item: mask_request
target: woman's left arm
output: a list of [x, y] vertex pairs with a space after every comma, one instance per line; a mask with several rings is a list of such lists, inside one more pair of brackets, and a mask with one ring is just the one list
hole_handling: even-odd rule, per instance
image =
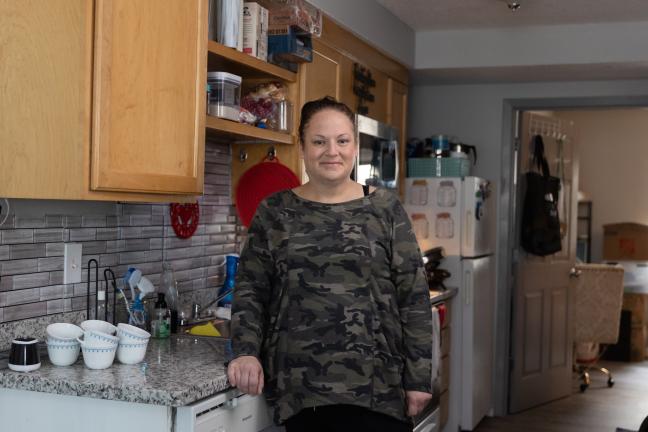
[[393, 207], [391, 272], [396, 289], [403, 335], [403, 345], [405, 361], [403, 380], [404, 390], [432, 394], [432, 313], [429, 298], [429, 290], [424, 271], [421, 253], [414, 235], [409, 218], [399, 201]]

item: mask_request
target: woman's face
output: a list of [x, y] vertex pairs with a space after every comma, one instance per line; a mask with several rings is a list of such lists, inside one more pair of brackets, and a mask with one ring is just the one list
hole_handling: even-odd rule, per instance
[[315, 182], [334, 183], [348, 180], [354, 167], [357, 150], [355, 139], [354, 127], [351, 121], [344, 113], [331, 109], [325, 109], [313, 115], [304, 130], [304, 141], [301, 146], [305, 168], [310, 180]]

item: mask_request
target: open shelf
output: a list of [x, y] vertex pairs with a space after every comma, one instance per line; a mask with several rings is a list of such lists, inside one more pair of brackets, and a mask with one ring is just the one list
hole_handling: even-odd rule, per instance
[[214, 137], [221, 138], [240, 143], [271, 142], [285, 144], [295, 144], [296, 140], [294, 136], [290, 134], [278, 132], [271, 130], [259, 128], [245, 124], [239, 123], [213, 116], [206, 116], [206, 121], [207, 135]]
[[244, 79], [266, 79], [279, 80], [291, 83], [297, 82], [297, 74], [277, 66], [258, 59], [250, 55], [240, 52], [233, 48], [227, 47], [214, 41], [208, 41], [208, 71], [226, 71], [240, 76]]

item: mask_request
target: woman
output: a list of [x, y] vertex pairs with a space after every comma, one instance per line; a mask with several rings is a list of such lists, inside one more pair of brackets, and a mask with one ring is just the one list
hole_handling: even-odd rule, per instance
[[358, 152], [353, 114], [349, 108], [330, 97], [304, 104], [299, 129], [301, 152], [309, 181], [300, 187], [275, 194], [260, 204], [249, 229], [247, 242], [241, 256], [238, 279], [233, 301], [232, 342], [235, 359], [227, 366], [230, 383], [246, 393], [255, 395], [265, 391], [268, 402], [273, 406], [277, 424], [285, 423], [287, 431], [345, 430], [412, 431], [410, 417], [420, 412], [431, 398], [431, 309], [420, 253], [407, 216], [397, 198], [387, 190], [363, 187], [349, 178]]

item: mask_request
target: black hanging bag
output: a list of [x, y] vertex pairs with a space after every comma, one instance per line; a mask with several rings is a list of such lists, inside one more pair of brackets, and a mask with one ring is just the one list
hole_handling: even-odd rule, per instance
[[561, 250], [560, 223], [558, 209], [559, 192], [561, 187], [561, 182], [559, 178], [550, 175], [549, 166], [544, 154], [544, 144], [541, 136], [537, 134], [534, 138], [534, 153], [533, 160], [534, 164], [541, 172], [530, 171], [526, 173], [526, 191], [523, 206], [521, 244], [524, 250], [531, 254], [542, 256], [551, 255]]

